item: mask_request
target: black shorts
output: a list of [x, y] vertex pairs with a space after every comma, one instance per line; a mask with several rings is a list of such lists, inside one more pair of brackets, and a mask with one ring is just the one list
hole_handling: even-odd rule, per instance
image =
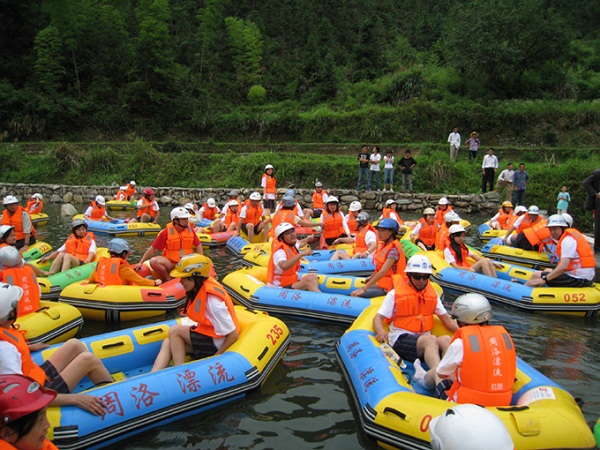
[[45, 387], [53, 390], [58, 393], [65, 394], [69, 394], [70, 390], [68, 386], [62, 377], [53, 365], [48, 359], [40, 366], [44, 371], [46, 375], [47, 379], [45, 383]]
[[449, 379], [443, 379], [436, 385], [435, 390], [435, 394], [434, 394], [436, 398], [444, 400], [447, 400], [448, 398], [447, 390], [449, 390], [453, 384], [453, 381]]
[[420, 238], [417, 238], [415, 242], [417, 245], [420, 243], [424, 245], [425, 246], [427, 250], [434, 250], [435, 248], [435, 243], [430, 246], [429, 246], [423, 242]]
[[192, 346], [192, 351], [191, 356], [193, 360], [196, 360], [212, 356], [216, 353], [218, 349], [214, 344], [213, 338], [209, 336], [204, 335], [194, 331], [193, 327], [190, 331], [190, 338]]
[[[24, 247], [25, 244], [25, 240], [23, 239], [19, 240], [18, 239], [15, 243], [15, 247], [20, 250], [20, 249]], [[35, 236], [30, 236], [29, 245], [29, 246], [33, 245], [36, 241], [36, 240]]]
[[263, 208], [272, 210], [271, 211], [271, 212], [275, 212], [276, 207], [276, 203], [275, 199], [264, 199], [263, 202]]
[[322, 209], [314, 209], [313, 212], [312, 218], [317, 218], [321, 217], [322, 211]]
[[326, 238], [325, 241], [327, 245], [332, 245], [335, 240], [339, 238], [343, 238], [348, 237], [345, 233], [336, 238]]
[[593, 281], [588, 280], [586, 279], [576, 278], [564, 273], [556, 277], [551, 280], [547, 280], [546, 283], [549, 287], [589, 287], [593, 285]]
[[532, 246], [530, 242], [528, 240], [523, 232], [520, 232], [516, 237], [514, 242], [514, 246], [521, 249], [526, 250], [538, 251], [539, 247], [538, 245]]
[[394, 344], [393, 348], [399, 356], [400, 356], [405, 360], [410, 362], [414, 362], [418, 358], [417, 349], [417, 341], [420, 335], [416, 334], [405, 333], [405, 334], [400, 335]]
[[[241, 228], [244, 233], [248, 234], [247, 224], [242, 224]], [[254, 226], [254, 233], [256, 234], [258, 233], [257, 228], [258, 228], [258, 224]]]

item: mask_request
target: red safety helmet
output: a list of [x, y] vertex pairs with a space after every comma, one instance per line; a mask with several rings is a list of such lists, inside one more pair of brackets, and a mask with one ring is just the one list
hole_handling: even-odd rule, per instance
[[41, 409], [48, 405], [57, 395], [55, 391], [47, 389], [42, 386], [32, 378], [22, 375], [16, 374], [10, 374], [6, 375], [0, 375], [0, 427], [11, 423], [18, 419]]
[[153, 189], [149, 188], [144, 188], [143, 191], [142, 190], [144, 196], [146, 196], [155, 195], [155, 191]]

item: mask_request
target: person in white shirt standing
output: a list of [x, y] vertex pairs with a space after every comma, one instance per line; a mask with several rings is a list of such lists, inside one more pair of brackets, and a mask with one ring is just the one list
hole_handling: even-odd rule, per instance
[[493, 192], [493, 186], [496, 172], [498, 168], [498, 160], [494, 153], [493, 147], [488, 149], [488, 154], [484, 156], [482, 167], [482, 193], [486, 193], [486, 185], [489, 185], [489, 190]]
[[497, 189], [500, 194], [503, 189], [505, 190], [505, 200], [510, 201], [512, 196], [513, 188], [514, 167], [513, 163], [508, 163], [507, 169], [503, 170], [499, 176], [497, 182]]
[[370, 163], [370, 169], [368, 185], [367, 190], [373, 189], [378, 191], [380, 187], [380, 164], [381, 158], [380, 149], [377, 145], [376, 147], [374, 147], [369, 159]]
[[449, 134], [448, 141], [450, 144], [450, 161], [455, 162], [457, 158], [458, 153], [461, 143], [461, 137], [458, 132], [458, 128], [454, 126], [453, 132]]
[[394, 157], [392, 151], [388, 150], [384, 159], [384, 172], [383, 191], [386, 191], [386, 184], [389, 184], [390, 192], [393, 192], [394, 174]]

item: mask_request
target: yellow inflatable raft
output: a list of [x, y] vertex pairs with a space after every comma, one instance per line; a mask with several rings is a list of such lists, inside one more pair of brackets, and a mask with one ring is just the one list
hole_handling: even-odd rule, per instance
[[77, 308], [67, 304], [41, 300], [39, 306], [39, 308], [34, 312], [19, 317], [15, 323], [16, 327], [25, 332], [25, 336], [31, 344], [41, 342], [52, 344], [63, 342], [75, 336], [83, 325], [83, 319], [82, 315]]
[[49, 218], [48, 214], [44, 213], [39, 213], [35, 214], [30, 215], [33, 225], [37, 227], [38, 226], [43, 226], [47, 224], [49, 220]]

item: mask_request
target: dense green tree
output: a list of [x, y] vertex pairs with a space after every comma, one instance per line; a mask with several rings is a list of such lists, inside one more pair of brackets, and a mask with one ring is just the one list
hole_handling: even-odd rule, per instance
[[381, 75], [385, 65], [385, 61], [382, 55], [382, 50], [384, 47], [383, 30], [383, 26], [379, 17], [375, 16], [365, 20], [361, 28], [358, 41], [353, 50], [354, 61], [353, 68], [353, 79], [357, 81], [362, 80], [372, 80]]
[[228, 33], [230, 53], [238, 84], [241, 92], [245, 94], [250, 86], [260, 83], [262, 67], [263, 45], [263, 40], [260, 31], [256, 25], [251, 22], [246, 21], [232, 17], [227, 17], [225, 21]]
[[43, 94], [50, 96], [57, 96], [62, 87], [62, 81], [66, 73], [63, 64], [64, 59], [63, 54], [63, 44], [58, 29], [53, 26], [48, 26], [39, 32], [35, 40], [35, 46], [36, 58], [35, 67], [36, 83]]

